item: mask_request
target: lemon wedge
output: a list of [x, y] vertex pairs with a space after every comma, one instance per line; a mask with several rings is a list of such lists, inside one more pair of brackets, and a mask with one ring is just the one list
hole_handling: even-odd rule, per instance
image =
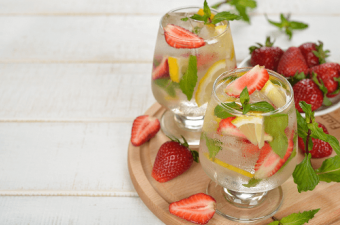
[[247, 138], [252, 144], [256, 145], [260, 148], [264, 147], [265, 135], [263, 123], [264, 119], [263, 116], [238, 116], [233, 120], [230, 122], [237, 127]]
[[250, 173], [249, 172], [239, 168], [226, 163], [216, 158], [213, 159], [209, 157], [209, 154], [207, 152], [203, 154], [211, 161], [221, 166], [238, 173], [248, 177], [251, 178], [253, 178], [254, 175]]
[[279, 85], [273, 84], [269, 79], [261, 90], [262, 93], [267, 96], [272, 103], [278, 108], [279, 108], [285, 105], [286, 103], [286, 98], [280, 89], [281, 88]]
[[206, 103], [210, 99], [211, 91], [212, 93], [213, 84], [216, 79], [221, 73], [225, 71], [226, 63], [224, 59], [223, 59], [216, 62], [211, 66], [203, 77], [200, 81], [195, 95], [195, 99], [198, 106], [200, 106]]
[[187, 69], [188, 65], [188, 58], [180, 57], [168, 57], [168, 61], [170, 78], [173, 82], [179, 83], [180, 80], [182, 75], [184, 74]]

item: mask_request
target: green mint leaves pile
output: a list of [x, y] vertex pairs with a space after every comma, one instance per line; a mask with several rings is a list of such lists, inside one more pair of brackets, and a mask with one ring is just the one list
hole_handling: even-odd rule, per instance
[[250, 19], [247, 13], [248, 9], [253, 9], [257, 7], [257, 4], [255, 0], [224, 0], [224, 1], [217, 3], [212, 6], [212, 8], [216, 9], [223, 5], [224, 4], [228, 4], [234, 7], [235, 9], [238, 13], [242, 20], [247, 22], [250, 23]]
[[267, 225], [301, 225], [306, 223], [315, 216], [315, 214], [321, 209], [314, 209], [316, 210], [305, 211], [301, 213], [294, 213], [281, 219], [282, 220], [277, 220]]
[[[203, 10], [204, 14], [203, 16], [201, 15], [195, 14], [189, 18], [200, 21], [202, 21], [206, 24], [216, 24], [222, 21], [226, 20], [228, 21], [237, 20], [241, 19], [241, 17], [237, 15], [226, 11], [215, 14], [212, 20], [211, 17], [211, 11], [206, 1], [207, 0], [205, 0]], [[188, 17], [187, 17], [180, 19], [183, 21], [187, 21], [188, 19]]]
[[302, 30], [308, 28], [308, 24], [302, 23], [304, 22], [290, 21], [289, 19], [290, 15], [289, 14], [286, 18], [283, 14], [280, 14], [280, 17], [281, 21], [279, 22], [275, 22], [267, 18], [267, 15], [266, 17], [268, 22], [273, 25], [279, 28], [280, 28], [280, 30], [284, 29], [285, 33], [288, 35], [289, 39], [290, 40], [291, 40], [293, 32], [293, 30]]
[[[305, 158], [301, 163], [297, 165], [293, 173], [294, 182], [296, 182], [299, 193], [313, 190], [320, 181], [331, 182], [340, 182], [340, 147], [339, 142], [334, 136], [327, 134], [323, 132], [322, 128], [318, 127], [318, 123], [316, 122], [314, 117], [314, 113], [311, 109], [311, 105], [310, 105], [302, 101], [299, 104], [305, 113], [305, 118], [302, 117], [298, 111], [297, 112], [298, 135], [302, 138], [304, 142], [306, 147], [305, 152]], [[313, 146], [312, 138], [319, 139], [329, 143], [337, 155], [328, 159], [324, 160], [322, 165], [319, 169], [314, 170], [311, 163], [311, 155], [309, 152]]]

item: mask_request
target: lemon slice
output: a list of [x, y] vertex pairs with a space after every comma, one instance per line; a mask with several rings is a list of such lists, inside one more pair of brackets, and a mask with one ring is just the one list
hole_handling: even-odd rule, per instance
[[249, 172], [239, 168], [226, 163], [216, 158], [213, 159], [209, 157], [209, 155], [207, 152], [203, 154], [211, 161], [214, 162], [219, 165], [233, 171], [248, 177], [251, 178], [253, 178], [254, 175], [250, 173]]
[[211, 91], [212, 93], [213, 84], [217, 77], [223, 72], [224, 72], [226, 65], [226, 63], [224, 59], [223, 59], [216, 62], [211, 66], [203, 77], [200, 81], [195, 95], [195, 99], [198, 106], [200, 106], [206, 103], [210, 99]]
[[286, 99], [281, 90], [279, 89], [281, 88], [279, 85], [273, 84], [269, 79], [261, 90], [262, 93], [267, 96], [272, 103], [278, 108], [279, 108], [285, 105], [286, 103]]
[[188, 65], [188, 58], [180, 57], [168, 57], [169, 72], [171, 80], [174, 82], [179, 83], [180, 80], [182, 75], [184, 74], [187, 69]]
[[238, 116], [233, 120], [230, 122], [237, 127], [247, 138], [252, 144], [257, 145], [261, 149], [264, 145], [265, 137], [264, 139], [265, 134], [264, 130], [263, 121], [264, 121], [263, 116]]
[[227, 26], [228, 25], [218, 25], [220, 26], [216, 26], [215, 29], [215, 33], [213, 34], [218, 35], [222, 33], [226, 30]]

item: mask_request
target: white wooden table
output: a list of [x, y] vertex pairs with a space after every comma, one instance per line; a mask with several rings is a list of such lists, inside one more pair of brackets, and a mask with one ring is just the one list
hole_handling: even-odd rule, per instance
[[[143, 203], [138, 196], [130, 180], [127, 165], [127, 151], [133, 119], [142, 114], [155, 102], [150, 86], [151, 66], [158, 25], [161, 16], [170, 9], [190, 5], [202, 6], [203, 0], [174, 0], [168, 1], [144, 0], [0, 0], [0, 182], [0, 224], [163, 224]], [[330, 49], [333, 61], [340, 62], [340, 50], [339, 46], [340, 2], [335, 0], [285, 0], [258, 0], [258, 8], [251, 13], [251, 25], [241, 22], [231, 22], [231, 25], [238, 63], [248, 56], [248, 47], [257, 42], [263, 43], [268, 34], [276, 38], [276, 45], [285, 48], [308, 41], [322, 40], [326, 48]], [[279, 21], [279, 13], [292, 13], [291, 19], [309, 23], [310, 27], [306, 30], [294, 32], [292, 42], [264, 19], [265, 12], [272, 20]], [[210, 5], [218, 1], [208, 1]]]

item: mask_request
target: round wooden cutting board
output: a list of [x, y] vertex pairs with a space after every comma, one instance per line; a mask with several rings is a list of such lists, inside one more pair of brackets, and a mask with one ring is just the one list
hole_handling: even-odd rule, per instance
[[[154, 161], [159, 148], [168, 139], [160, 130], [157, 135], [148, 142], [139, 147], [136, 147], [129, 143], [128, 152], [128, 166], [131, 179], [136, 190], [140, 197], [148, 208], [161, 220], [166, 224], [172, 225], [181, 224], [193, 224], [170, 214], [168, 209], [170, 203], [190, 196], [201, 192], [205, 193], [205, 190], [210, 180], [201, 167], [199, 163], [194, 162], [191, 168], [183, 174], [165, 183], [159, 183], [152, 178], [151, 173]], [[321, 208], [314, 218], [307, 224], [315, 224], [319, 225], [324, 224], [340, 224], [340, 184], [320, 182], [313, 191], [298, 193], [296, 185], [291, 176], [282, 186], [284, 194], [284, 201], [281, 208], [275, 217], [279, 219], [292, 213], [296, 213], [314, 209]], [[335, 136], [339, 141], [340, 137], [340, 109], [335, 112], [316, 118], [317, 121], [323, 123], [327, 128], [330, 134]], [[147, 110], [145, 114], [154, 116], [160, 119], [165, 110], [160, 104], [156, 103]], [[207, 223], [211, 225], [216, 224], [240, 224], [229, 220], [217, 214]], [[321, 166], [323, 159], [313, 160], [312, 161], [313, 167], [317, 168]], [[274, 220], [270, 218], [255, 224], [268, 224]], [[300, 152], [300, 160], [304, 157]]]

